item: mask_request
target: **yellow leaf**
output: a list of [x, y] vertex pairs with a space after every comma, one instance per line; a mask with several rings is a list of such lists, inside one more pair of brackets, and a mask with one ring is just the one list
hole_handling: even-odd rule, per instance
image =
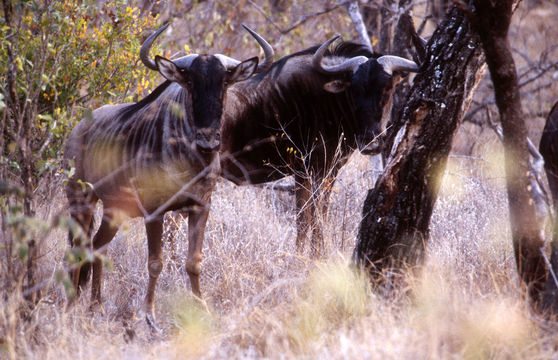
[[22, 61], [20, 57], [17, 57], [15, 60], [17, 69], [20, 71], [23, 71], [23, 66]]

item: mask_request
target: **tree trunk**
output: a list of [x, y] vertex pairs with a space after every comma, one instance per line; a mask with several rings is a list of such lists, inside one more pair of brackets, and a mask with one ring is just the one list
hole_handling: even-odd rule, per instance
[[[397, 133], [402, 126], [402, 112], [410, 90], [411, 84], [408, 77], [397, 84], [393, 95], [391, 116], [389, 126], [386, 130], [385, 138], [384, 140], [386, 145], [381, 154], [385, 160], [388, 157]], [[411, 38], [413, 34], [416, 34], [412, 18], [408, 11], [400, 16], [395, 29], [392, 54], [398, 56], [410, 59], [414, 57], [411, 54], [412, 42]], [[409, 6], [409, 0], [400, 0], [399, 6], [402, 8]], [[421, 64], [425, 59], [418, 59], [414, 60]]]
[[[6, 104], [8, 108], [4, 112], [9, 114], [5, 116], [6, 120], [11, 114], [12, 120], [13, 130], [13, 137], [16, 141], [21, 168], [20, 179], [24, 187], [23, 208], [24, 215], [29, 218], [33, 217], [35, 213], [33, 206], [33, 188], [34, 190], [33, 175], [35, 174], [33, 153], [31, 147], [32, 135], [31, 128], [33, 119], [37, 116], [38, 100], [38, 91], [33, 95], [28, 96], [26, 101], [22, 101], [18, 95], [17, 83], [16, 79], [21, 76], [18, 72], [14, 59], [18, 49], [13, 49], [12, 44], [8, 43], [6, 48], [8, 57], [8, 67], [6, 75], [7, 91]], [[33, 238], [27, 242], [28, 250], [26, 264], [26, 284], [22, 284], [22, 291], [27, 294], [25, 298], [31, 304], [36, 304], [40, 295], [38, 291], [28, 291], [36, 286], [36, 282], [35, 261], [38, 253], [37, 244]], [[18, 31], [12, 22], [13, 11], [12, 2], [3, 0], [3, 12], [5, 24], [10, 28], [10, 31]]]
[[474, 91], [481, 79], [484, 67], [484, 58], [478, 36], [472, 32], [467, 18], [457, 8], [453, 7], [442, 24], [435, 32], [427, 45], [426, 59], [414, 81], [401, 116], [404, 125], [400, 131], [401, 141], [395, 145], [385, 170], [374, 188], [369, 190], [363, 208], [363, 213], [354, 256], [359, 264], [370, 269], [373, 274], [392, 266], [396, 269], [407, 264], [412, 265], [417, 263], [423, 258], [423, 250], [428, 237], [430, 219], [446, 164], [455, 131], [470, 103]]
[[527, 286], [529, 298], [536, 302], [540, 301], [545, 287], [546, 275], [547, 271], [542, 251], [544, 247], [544, 240], [541, 235], [541, 225], [536, 216], [535, 203], [530, 193], [529, 156], [527, 141], [527, 133], [522, 113], [516, 68], [509, 45], [507, 37], [513, 11], [513, 6], [516, 0], [500, 0], [494, 1], [474, 0], [474, 12], [471, 16], [473, 24], [481, 39], [494, 87], [495, 97], [499, 111], [504, 137], [506, 177], [511, 224], [512, 238], [518, 270], [521, 278]]

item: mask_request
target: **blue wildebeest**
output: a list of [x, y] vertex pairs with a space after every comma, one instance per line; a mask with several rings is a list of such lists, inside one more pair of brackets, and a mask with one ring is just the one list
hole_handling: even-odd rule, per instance
[[[380, 151], [382, 142], [378, 135], [384, 131], [391, 106], [391, 97], [400, 72], [415, 72], [419, 69], [415, 62], [395, 56], [378, 56], [364, 46], [349, 42], [340, 42], [332, 52], [327, 49], [336, 37], [317, 47], [313, 47], [285, 57], [277, 61], [266, 71], [229, 88], [224, 112], [222, 128], [221, 160], [222, 176], [238, 184], [257, 184], [279, 179], [287, 175], [294, 175], [297, 213], [297, 247], [302, 250], [309, 227], [314, 221], [317, 206], [320, 202], [325, 214], [330, 189], [338, 171], [355, 149], [359, 148], [362, 153], [373, 154]], [[321, 231], [314, 225], [312, 251], [319, 251], [322, 240]]]
[[549, 184], [549, 187], [552, 195], [556, 210], [558, 211], [558, 101], [550, 111], [540, 140], [539, 150], [545, 161], [545, 168]]
[[552, 270], [556, 273], [556, 269], [558, 265], [558, 250], [556, 246], [558, 239], [558, 102], [556, 102], [549, 113], [540, 141], [539, 150], [545, 161], [545, 169], [547, 176], [550, 192], [551, 190], [554, 212], [553, 227], [552, 231], [550, 264], [549, 265], [551, 272], [549, 275], [549, 279], [544, 300], [545, 305], [548, 305], [548, 308], [558, 312], [558, 305], [556, 298], [558, 293], [557, 284], [552, 279]]
[[[153, 40], [167, 27], [165, 26], [149, 37], [142, 46], [139, 57], [148, 68], [160, 72], [166, 80], [149, 95], [137, 103], [107, 105], [93, 111], [92, 116], [81, 121], [72, 131], [66, 145], [65, 158], [75, 163], [75, 173], [66, 188], [71, 217], [77, 221], [86, 233], [90, 233], [95, 205], [99, 198], [103, 204], [102, 222], [92, 241], [92, 250], [103, 249], [113, 238], [123, 217], [144, 217], [148, 243], [148, 266], [149, 280], [144, 307], [148, 322], [153, 324], [153, 300], [157, 279], [162, 269], [161, 241], [164, 212], [175, 209], [189, 216], [188, 230], [189, 246], [186, 267], [194, 294], [201, 298], [199, 275], [201, 271], [202, 245], [211, 195], [219, 168], [220, 125], [227, 88], [232, 84], [247, 79], [255, 72], [265, 71], [272, 63], [273, 53], [271, 46], [257, 34], [246, 28], [264, 49], [266, 60], [258, 66], [258, 58], [254, 57], [241, 62], [223, 55], [188, 55], [172, 61], [159, 56], [153, 61], [148, 57]], [[97, 257], [93, 263], [92, 304], [101, 304], [102, 261]], [[87, 263], [72, 270], [72, 279], [77, 292], [85, 285], [91, 265]], [[83, 183], [91, 183], [92, 187], [82, 188]], [[74, 240], [70, 239], [73, 246], [80, 246]]]

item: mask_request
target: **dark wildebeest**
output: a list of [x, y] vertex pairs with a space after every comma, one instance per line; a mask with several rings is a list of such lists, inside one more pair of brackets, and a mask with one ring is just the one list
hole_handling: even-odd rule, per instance
[[[549, 267], [551, 271], [556, 269], [558, 262], [558, 253], [555, 245], [558, 237], [558, 102], [556, 102], [549, 113], [540, 141], [539, 150], [545, 161], [545, 169], [551, 194], [553, 199], [554, 217], [553, 221], [552, 250]], [[558, 305], [556, 301], [558, 290], [556, 284], [549, 280], [547, 283], [546, 293], [544, 299], [544, 305], [558, 313]]]
[[[255, 72], [262, 72], [271, 65], [273, 53], [270, 45], [258, 35], [247, 28], [264, 49], [266, 60], [259, 67], [257, 56], [242, 62], [223, 55], [190, 55], [171, 61], [156, 55], [155, 62], [148, 57], [153, 40], [164, 30], [166, 26], [149, 37], [142, 46], [139, 57], [149, 69], [158, 71], [167, 79], [149, 95], [137, 103], [104, 106], [94, 111], [89, 119], [82, 120], [71, 133], [66, 146], [65, 158], [75, 163], [75, 172], [67, 187], [71, 215], [88, 234], [91, 230], [94, 207], [99, 198], [104, 205], [102, 221], [92, 241], [93, 250], [100, 250], [113, 239], [123, 215], [127, 217], [144, 216], [148, 243], [148, 264], [149, 280], [144, 307], [148, 322], [153, 325], [153, 299], [157, 279], [162, 269], [161, 242], [164, 212], [171, 210], [177, 210], [189, 215], [189, 246], [186, 267], [194, 294], [201, 298], [199, 275], [201, 271], [202, 245], [211, 195], [219, 168], [220, 125], [227, 87], [233, 83], [247, 79]], [[93, 262], [92, 304], [101, 304], [102, 261], [97, 257]], [[91, 264], [86, 264], [72, 270], [72, 279], [77, 292], [86, 283]], [[71, 238], [72, 246], [79, 246], [76, 242]], [[81, 187], [90, 182], [92, 187]]]
[[[255, 184], [279, 179], [287, 175], [294, 175], [296, 188], [297, 226], [297, 248], [303, 248], [307, 232], [314, 220], [317, 199], [325, 211], [331, 184], [340, 168], [356, 148], [367, 154], [378, 153], [381, 147], [381, 141], [378, 137], [384, 130], [391, 106], [391, 97], [396, 80], [395, 72], [406, 71], [416, 72], [419, 66], [414, 62], [396, 56], [378, 56], [364, 46], [349, 42], [340, 42], [332, 52], [327, 49], [336, 37], [317, 47], [313, 47], [280, 59], [273, 64], [270, 69], [244, 82], [230, 86], [226, 100], [222, 128], [221, 160], [222, 176], [238, 184], [250, 183]], [[312, 251], [319, 251], [321, 246], [321, 232], [314, 226]]]
[[555, 212], [558, 212], [558, 101], [550, 111], [540, 141], [539, 150], [545, 161], [545, 170], [547, 175], [549, 186], [553, 199], [555, 210]]

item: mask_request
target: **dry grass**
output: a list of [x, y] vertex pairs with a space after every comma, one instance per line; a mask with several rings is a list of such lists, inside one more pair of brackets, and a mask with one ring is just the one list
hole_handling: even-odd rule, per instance
[[[500, 164], [487, 159], [452, 157], [434, 213], [427, 260], [421, 271], [409, 272], [403, 289], [386, 293], [371, 290], [365, 278], [349, 266], [360, 214], [362, 199], [374, 179], [373, 172], [362, 171], [370, 167], [370, 159], [356, 154], [342, 173], [332, 197], [326, 237], [330, 242], [326, 259], [315, 261], [295, 252], [294, 201], [290, 195], [256, 187], [237, 187], [222, 181], [215, 192], [205, 241], [202, 282], [206, 305], [192, 298], [184, 266], [187, 244], [182, 223], [175, 229], [176, 239], [165, 243], [165, 267], [160, 279], [156, 298], [158, 322], [164, 328], [161, 334], [152, 333], [137, 310], [142, 302], [147, 280], [145, 235], [141, 221], [134, 220], [121, 230], [109, 247], [108, 256], [113, 262], [112, 271], [106, 271], [104, 282], [104, 313], [89, 313], [87, 295], [72, 309], [66, 311], [63, 290], [52, 279], [53, 270], [62, 267], [66, 238], [64, 233], [53, 234], [43, 246], [42, 275], [51, 278], [46, 297], [27, 322], [16, 319], [15, 308], [5, 307], [0, 310], [0, 321], [14, 323], [17, 348], [10, 349], [10, 339], [0, 347], [2, 358], [81, 359], [282, 358], [362, 358], [370, 359], [459, 358], [545, 359], [558, 356], [557, 332], [542, 328], [520, 299], [509, 235], [507, 208]], [[63, 210], [65, 200], [59, 191], [54, 210]]]
[[[141, 307], [147, 283], [147, 249], [144, 229], [141, 220], [132, 220], [116, 235], [107, 252], [113, 268], [105, 272], [103, 287], [104, 313], [89, 313], [88, 292], [68, 311], [64, 291], [55, 280], [55, 271], [63, 268], [67, 239], [64, 232], [53, 232], [41, 245], [40, 278], [45, 279], [44, 298], [26, 322], [19, 315], [20, 295], [1, 292], [4, 301], [0, 307], [0, 347], [0, 358], [56, 360], [75, 359], [290, 358], [401, 359], [493, 358], [498, 359], [558, 359], [558, 328], [540, 322], [521, 299], [511, 243], [506, 195], [503, 178], [501, 147], [489, 130], [462, 128], [457, 141], [469, 156], [451, 156], [433, 216], [426, 262], [420, 271], [407, 272], [404, 286], [397, 291], [373, 291], [364, 277], [349, 266], [364, 197], [378, 174], [376, 160], [356, 154], [342, 171], [332, 193], [329, 216], [322, 224], [327, 242], [327, 255], [319, 262], [295, 251], [295, 212], [293, 196], [260, 187], [238, 187], [226, 182], [220, 182], [214, 195], [205, 238], [202, 283], [205, 305], [191, 297], [185, 266], [187, 248], [186, 225], [181, 219], [168, 220], [164, 248], [165, 264], [156, 293], [156, 316], [163, 333], [153, 334], [137, 310]], [[556, 27], [546, 26], [537, 30], [532, 26], [553, 22], [554, 17], [539, 10], [533, 17], [516, 16], [513, 41], [518, 48], [527, 48], [536, 53], [556, 40]], [[41, 215], [45, 219], [66, 209], [62, 187], [49, 187], [50, 197], [42, 202]], [[523, 100], [525, 113], [535, 113], [549, 108], [553, 96], [527, 96]], [[536, 141], [544, 120], [538, 116], [529, 119], [530, 132]], [[479, 101], [490, 95], [489, 88], [479, 91]], [[546, 94], [557, 93], [555, 83]]]

